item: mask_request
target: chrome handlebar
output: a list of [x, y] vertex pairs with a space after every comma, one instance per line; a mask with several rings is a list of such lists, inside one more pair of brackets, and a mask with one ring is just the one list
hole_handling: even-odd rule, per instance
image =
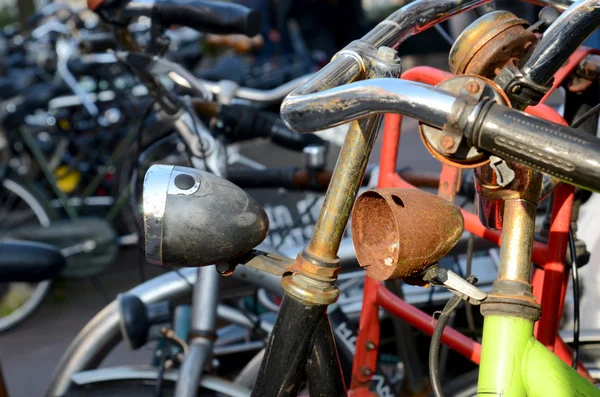
[[290, 128], [300, 132], [311, 132], [330, 128], [371, 115], [381, 113], [400, 113], [419, 120], [436, 127], [441, 128], [445, 123], [451, 113], [456, 97], [448, 92], [432, 86], [411, 81], [392, 78], [381, 78], [356, 82], [316, 93], [310, 95], [310, 106], [305, 106], [305, 96], [290, 94], [286, 99], [280, 115]]
[[434, 87], [411, 81], [389, 78], [383, 78], [357, 82], [313, 94], [310, 108], [302, 107], [302, 103], [295, 100], [293, 95], [287, 99], [282, 116], [291, 128], [303, 133], [331, 127], [379, 113], [399, 113], [409, 116], [429, 125], [442, 129], [452, 116], [464, 129], [463, 133], [470, 145], [503, 158], [523, 163], [532, 168], [557, 178], [564, 182], [600, 192], [600, 139], [560, 125], [528, 115], [521, 111], [490, 103], [485, 99], [479, 102], [470, 103], [463, 98]]
[[[192, 89], [198, 94], [207, 99], [212, 99], [212, 96], [220, 96], [223, 86], [220, 82], [216, 82], [200, 79], [195, 76], [180, 65], [176, 63], [160, 57], [155, 56], [147, 67], [148, 72], [155, 74], [160, 74], [169, 75], [174, 82]], [[236, 98], [250, 101], [267, 105], [281, 102], [286, 96], [309, 80], [313, 75], [312, 74], [299, 77], [272, 89], [268, 90], [263, 90], [239, 86], [236, 86], [233, 95]], [[82, 61], [93, 63], [115, 63], [120, 60], [127, 61], [128, 52], [115, 53], [86, 54], [81, 57]]]
[[[446, 20], [455, 15], [490, 2], [492, 0], [435, 0], [433, 1], [415, 1], [401, 8], [383, 21], [358, 41], [376, 47], [386, 46], [396, 49], [408, 38]], [[540, 69], [545, 68], [550, 60], [560, 67], [572, 52], [582, 42], [577, 40], [577, 44], [568, 54], [560, 53], [554, 55], [553, 50], [560, 44], [565, 45], [564, 39], [557, 43], [557, 37], [566, 38], [575, 32], [579, 33], [588, 31], [591, 26], [597, 26], [596, 13], [600, 11], [594, 8], [594, 17], [587, 20], [581, 19], [581, 12], [587, 9], [591, 0], [526, 0], [536, 4], [548, 6], [554, 6], [562, 10], [571, 5], [570, 10], [566, 12], [547, 30], [551, 32], [551, 36], [544, 35], [536, 47], [537, 61], [528, 61], [528, 74], [535, 75]], [[309, 102], [314, 98], [309, 95], [328, 89], [347, 84], [364, 76], [365, 68], [363, 57], [350, 44], [336, 55], [329, 64], [322, 69], [312, 78], [292, 93], [296, 103], [302, 100], [309, 106]], [[574, 17], [580, 26], [573, 26], [569, 23]], [[560, 36], [552, 32], [561, 32]]]
[[[435, 0], [426, 2], [420, 1], [415, 1], [401, 8], [382, 21], [359, 41], [368, 45], [375, 47], [383, 46], [396, 48], [409, 37], [444, 21], [457, 14], [487, 3], [492, 0]], [[365, 71], [365, 66], [361, 55], [350, 44], [336, 55], [332, 61], [322, 69], [311, 79], [292, 93], [298, 101], [303, 100], [308, 103], [312, 98], [310, 94], [349, 83], [362, 77]]]
[[[400, 113], [418, 119], [424, 123], [440, 128], [444, 126], [455, 105], [461, 104], [463, 100], [441, 90], [417, 83], [395, 79], [374, 79], [350, 83], [354, 80], [368, 78], [371, 74], [369, 69], [378, 59], [371, 48], [384, 46], [396, 48], [408, 37], [447, 19], [455, 14], [486, 3], [486, 0], [438, 0], [434, 1], [416, 1], [398, 10], [361, 39], [352, 43], [336, 55], [332, 61], [305, 84], [294, 91], [283, 101], [281, 109], [282, 119], [294, 130], [308, 132], [327, 128], [378, 113]], [[510, 160], [517, 161], [568, 183], [600, 192], [600, 139], [593, 137], [582, 137], [576, 130], [529, 116], [517, 110], [495, 105], [485, 107], [473, 105], [473, 110], [466, 118], [479, 120], [469, 131], [463, 131], [471, 145]], [[600, 19], [600, 7], [592, 7], [593, 0], [578, 0], [545, 32], [522, 74], [534, 83], [545, 85], [551, 77], [581, 43]], [[519, 137], [511, 133], [498, 139], [498, 135], [504, 132], [497, 125], [518, 130]], [[552, 5], [558, 1], [536, 1], [537, 4]]]
[[[312, 74], [299, 77], [272, 89], [268, 90], [263, 90], [239, 86], [235, 92], [235, 98], [242, 99], [267, 105], [281, 102], [286, 96], [306, 82], [313, 76]], [[221, 92], [221, 84], [217, 82], [203, 80], [193, 77], [214, 95], [218, 96]]]
[[[148, 69], [152, 74], [168, 74], [173, 73], [182, 78], [188, 83], [189, 87], [209, 100], [212, 95], [219, 96], [222, 92], [223, 86], [220, 82], [216, 82], [199, 79], [180, 65], [162, 58], [155, 57]], [[242, 99], [267, 105], [280, 102], [291, 92], [307, 81], [311, 75], [304, 75], [281, 85], [270, 90], [264, 90], [242, 87], [236, 84], [232, 92], [226, 94]], [[178, 79], [174, 79], [177, 84]]]
[[[293, 101], [297, 111], [310, 107], [312, 101], [317, 98], [312, 95], [321, 91], [340, 86], [365, 77], [366, 65], [361, 52], [357, 51], [354, 44], [358, 42], [369, 46], [376, 47], [386, 46], [394, 49], [401, 45], [406, 39], [433, 26], [442, 22], [457, 14], [485, 4], [492, 0], [437, 0], [433, 1], [415, 1], [399, 9], [375, 27], [361, 39], [338, 52], [331, 62], [322, 69], [303, 85], [291, 93], [282, 105], [282, 112], [288, 113], [285, 108], [289, 101]], [[564, 13], [557, 21], [563, 25], [555, 27], [552, 31], [562, 31], [562, 38], [568, 37], [574, 31], [578, 32], [587, 31], [597, 20], [593, 18], [581, 25], [580, 13], [571, 10], [583, 10], [588, 7], [591, 0], [580, 0], [575, 2], [569, 11]], [[550, 51], [556, 47], [556, 36], [541, 39], [536, 48], [542, 59], [529, 65], [528, 73], [534, 75], [547, 66], [548, 62], [543, 59], [549, 59], [560, 67], [570, 54], [561, 53], [557, 54]], [[530, 0], [541, 5], [558, 6], [563, 9], [573, 0]], [[565, 27], [564, 23], [576, 16], [581, 26], [575, 27], [571, 26]], [[323, 120], [325, 126], [328, 120]], [[582, 42], [578, 41], [576, 47]]]

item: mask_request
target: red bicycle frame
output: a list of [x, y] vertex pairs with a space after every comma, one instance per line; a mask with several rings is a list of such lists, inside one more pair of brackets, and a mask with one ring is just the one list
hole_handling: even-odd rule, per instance
[[[534, 294], [542, 307], [542, 315], [536, 325], [535, 332], [537, 339], [553, 351], [564, 361], [570, 364], [572, 355], [571, 350], [558, 335], [558, 326], [562, 312], [568, 277], [564, 267], [573, 204], [574, 186], [561, 185], [555, 190], [548, 244], [534, 243], [532, 261], [537, 265], [533, 277]], [[363, 302], [349, 394], [353, 396], [371, 396], [368, 386], [376, 367], [380, 336], [379, 311], [380, 307], [428, 335], [432, 335], [436, 322], [431, 316], [408, 303], [390, 291], [380, 283], [365, 276]], [[385, 116], [378, 188], [393, 187], [415, 188], [397, 174], [397, 156], [400, 142], [402, 115], [389, 114]], [[525, 109], [530, 114], [566, 125], [565, 120], [553, 109], [543, 103], [566, 79], [586, 56], [595, 50], [581, 47], [555, 76], [553, 87], [537, 106]], [[481, 349], [480, 344], [450, 327], [446, 327], [440, 341], [478, 365]], [[434, 85], [454, 75], [431, 67], [416, 67], [405, 72], [401, 78]], [[475, 214], [463, 210], [465, 229], [475, 235], [501, 245], [500, 231], [486, 230]], [[440, 194], [452, 198], [455, 193], [448, 187], [453, 187], [459, 171], [444, 163], [440, 176]], [[580, 362], [577, 371], [590, 379], [588, 372]]]

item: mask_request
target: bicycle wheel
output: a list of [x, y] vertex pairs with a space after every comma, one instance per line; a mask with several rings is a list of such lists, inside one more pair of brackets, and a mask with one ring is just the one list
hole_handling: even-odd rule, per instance
[[[57, 216], [44, 194], [34, 185], [19, 176], [11, 174], [2, 179], [0, 191], [0, 237], [6, 235], [13, 229], [27, 225], [37, 225], [48, 226], [51, 222], [56, 220]], [[25, 319], [40, 305], [49, 289], [51, 284], [51, 279], [37, 283], [26, 283], [22, 282], [0, 283], [0, 332], [9, 329]]]

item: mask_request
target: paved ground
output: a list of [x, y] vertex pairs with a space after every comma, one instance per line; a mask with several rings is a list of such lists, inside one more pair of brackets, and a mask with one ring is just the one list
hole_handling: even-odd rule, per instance
[[[89, 280], [80, 280], [58, 281], [54, 289], [39, 309], [21, 325], [0, 335], [0, 355], [4, 374], [11, 397], [33, 397], [42, 396], [49, 382], [55, 366], [63, 352], [74, 337], [92, 316], [106, 305], [108, 297], [113, 298], [120, 292], [128, 290], [139, 282], [137, 263], [138, 249], [126, 249], [119, 257], [118, 261], [106, 272], [97, 279], [103, 290], [99, 291]], [[108, 365], [125, 359], [129, 362], [144, 362], [138, 357], [146, 352], [132, 354], [123, 346], [107, 360]], [[160, 269], [147, 266], [148, 274], [156, 274]]]

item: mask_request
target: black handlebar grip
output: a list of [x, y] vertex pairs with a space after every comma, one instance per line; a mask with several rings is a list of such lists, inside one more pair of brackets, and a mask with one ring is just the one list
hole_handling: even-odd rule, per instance
[[471, 137], [474, 146], [494, 154], [501, 158], [518, 162], [568, 183], [591, 191], [600, 192], [600, 139], [571, 128], [563, 126], [528, 115], [522, 112], [493, 103], [487, 111], [482, 111]]
[[282, 120], [275, 114], [248, 106], [240, 105], [224, 105], [220, 107], [218, 118], [222, 121], [222, 130], [235, 141], [240, 141], [257, 138], [268, 138], [274, 143], [284, 148], [291, 150], [301, 152], [306, 146], [321, 146], [328, 147], [328, 142], [314, 134], [307, 134], [299, 133], [288, 128]]
[[275, 120], [272, 125], [270, 138], [273, 143], [285, 148], [296, 151], [302, 151], [305, 147], [312, 146], [322, 146], [328, 149], [329, 145], [329, 142], [314, 134], [301, 133], [294, 131], [287, 127], [282, 120]]
[[189, 27], [202, 32], [218, 34], [242, 34], [250, 37], [259, 34], [261, 30], [262, 20], [261, 15], [259, 12], [237, 4], [216, 2], [199, 0], [165, 0], [157, 2], [154, 6], [153, 14], [164, 25], [179, 25]]
[[294, 167], [288, 167], [284, 168], [280, 168], [259, 170], [253, 169], [231, 170], [228, 172], [227, 179], [236, 185], [244, 189], [255, 189], [278, 188], [282, 188], [291, 189], [295, 188], [294, 178], [294, 174], [297, 169]]

